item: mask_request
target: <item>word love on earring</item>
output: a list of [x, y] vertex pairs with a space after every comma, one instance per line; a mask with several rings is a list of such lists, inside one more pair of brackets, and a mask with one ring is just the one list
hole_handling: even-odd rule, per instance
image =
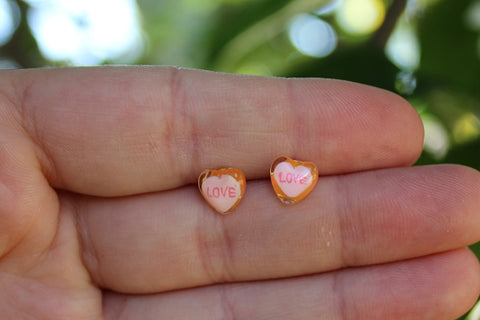
[[270, 170], [271, 181], [274, 190], [277, 196], [283, 203], [288, 205], [297, 203], [303, 199], [312, 191], [316, 184], [318, 179], [318, 170], [315, 164], [311, 162], [306, 162], [294, 160], [287, 157], [278, 157], [272, 164]]
[[206, 170], [201, 173], [198, 180], [198, 186], [202, 195], [207, 202], [212, 207], [218, 212], [222, 214], [227, 214], [233, 210], [240, 202], [244, 194], [246, 186], [246, 180], [244, 174], [239, 169], [231, 168], [220, 168], [222, 169], [210, 170]]

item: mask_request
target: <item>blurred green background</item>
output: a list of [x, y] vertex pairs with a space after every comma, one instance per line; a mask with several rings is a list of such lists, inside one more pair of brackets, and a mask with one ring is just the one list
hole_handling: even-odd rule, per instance
[[[480, 169], [480, 0], [295, 0], [85, 0], [32, 0], [26, 1], [0, 0], [0, 68], [15, 68], [76, 65], [131, 64], [175, 65], [235, 73], [295, 77], [324, 77], [344, 79], [368, 84], [394, 91], [408, 99], [422, 116], [426, 131], [424, 152], [417, 164], [458, 163]], [[470, 320], [480, 319], [480, 311], [473, 310], [466, 318]], [[480, 258], [480, 244], [471, 247]]]

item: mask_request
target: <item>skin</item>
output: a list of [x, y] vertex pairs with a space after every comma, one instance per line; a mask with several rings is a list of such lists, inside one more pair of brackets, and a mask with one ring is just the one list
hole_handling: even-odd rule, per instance
[[[478, 260], [465, 247], [480, 240], [480, 175], [473, 169], [452, 165], [409, 167], [422, 151], [423, 129], [419, 117], [408, 103], [394, 94], [379, 89], [343, 81], [316, 79], [281, 79], [231, 75], [164, 67], [118, 67], [106, 68], [0, 71], [0, 319], [242, 319], [455, 319], [470, 308], [480, 292], [480, 272]], [[317, 163], [320, 176], [317, 186], [306, 199], [292, 207], [283, 206], [274, 195], [269, 179], [269, 165], [279, 154]], [[202, 169], [221, 167], [239, 167], [247, 177], [246, 196], [231, 215], [221, 216], [212, 210], [197, 191], [196, 180]]]

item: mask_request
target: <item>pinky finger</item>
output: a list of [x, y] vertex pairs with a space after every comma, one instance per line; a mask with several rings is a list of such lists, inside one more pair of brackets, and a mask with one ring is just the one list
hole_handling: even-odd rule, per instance
[[478, 262], [472, 253], [464, 249], [406, 261], [376, 266], [351, 269], [310, 276], [289, 279], [247, 283], [218, 285], [147, 296], [129, 296], [110, 293], [105, 294], [104, 304], [106, 319], [126, 320], [131, 319], [182, 319], [211, 320], [222, 319], [251, 320], [274, 319], [278, 320], [339, 319], [394, 319], [453, 320], [460, 316], [472, 306], [478, 295], [480, 288], [480, 271]]

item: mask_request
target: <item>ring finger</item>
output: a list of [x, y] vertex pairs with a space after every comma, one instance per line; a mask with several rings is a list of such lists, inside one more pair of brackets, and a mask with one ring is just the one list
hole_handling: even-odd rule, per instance
[[230, 216], [217, 215], [204, 201], [194, 186], [165, 192], [114, 199], [80, 197], [75, 195], [64, 198], [63, 210], [75, 210], [83, 245], [85, 261], [95, 281], [102, 287], [125, 293], [151, 293], [222, 282], [272, 279], [324, 272], [344, 267], [375, 264], [421, 256], [465, 246], [475, 241], [480, 230], [479, 202], [480, 190], [478, 175], [467, 168], [455, 166], [421, 167], [389, 169], [339, 176], [321, 177], [316, 188], [308, 198], [293, 207], [282, 206], [265, 180], [250, 182], [244, 200]]
[[422, 258], [378, 266], [348, 269], [319, 275], [282, 280], [248, 283], [219, 285], [147, 296], [132, 296], [108, 293], [105, 297], [104, 303], [106, 318], [115, 320], [136, 319], [140, 315], [144, 320], [155, 319], [239, 319], [273, 319], [280, 320], [295, 319], [299, 320], [318, 319], [421, 319], [449, 320], [455, 319], [471, 307], [477, 296], [480, 285], [478, 262], [471, 252], [464, 249]]

